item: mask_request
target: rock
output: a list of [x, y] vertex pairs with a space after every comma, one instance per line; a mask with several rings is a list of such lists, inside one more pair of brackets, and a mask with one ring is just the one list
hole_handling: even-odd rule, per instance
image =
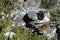
[[27, 5], [26, 3], [27, 7], [38, 7], [36, 8], [40, 7], [41, 1], [42, 0], [36, 0], [38, 1], [34, 0], [27, 0]]
[[46, 34], [47, 39], [50, 39], [56, 35], [56, 29], [57, 31], [56, 27], [57, 25], [56, 21], [51, 21], [49, 22], [49, 26], [48, 30], [44, 31], [45, 36]]
[[55, 36], [56, 30], [56, 28], [51, 28], [49, 27], [47, 31], [44, 32], [45, 36], [46, 34], [47, 39], [50, 39]]

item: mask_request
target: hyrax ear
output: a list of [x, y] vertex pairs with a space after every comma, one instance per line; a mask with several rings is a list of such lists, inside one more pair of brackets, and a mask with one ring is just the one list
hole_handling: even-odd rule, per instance
[[43, 32], [48, 29], [48, 24], [45, 24], [41, 26], [40, 25], [39, 29], [42, 33]]
[[40, 10], [37, 14], [38, 20], [43, 20], [44, 18], [44, 13], [41, 11]]

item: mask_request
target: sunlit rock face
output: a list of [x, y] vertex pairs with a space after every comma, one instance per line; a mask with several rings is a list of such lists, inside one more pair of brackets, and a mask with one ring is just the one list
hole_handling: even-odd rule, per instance
[[54, 37], [56, 33], [56, 28], [50, 27], [49, 27], [47, 31], [44, 32], [45, 36], [46, 34], [47, 39], [51, 39], [51, 37]]
[[[41, 9], [34, 7], [24, 7], [26, 8], [22, 8], [21, 10], [15, 10], [11, 11], [11, 15], [12, 21], [17, 22], [19, 22], [23, 20], [24, 15], [28, 14], [28, 17], [34, 20], [36, 20], [29, 23], [33, 23], [34, 26], [34, 23], [40, 23], [49, 22], [50, 21], [49, 16], [50, 18], [49, 11], [48, 10], [41, 8]], [[42, 20], [38, 20], [37, 18], [37, 14], [40, 10], [41, 11], [44, 13], [44, 19]]]
[[55, 36], [56, 32], [56, 28], [48, 28], [48, 29], [45, 33], [45, 34], [48, 40], [49, 39], [50, 39]]
[[18, 8], [29, 7], [37, 7], [37, 8], [41, 6], [41, 0], [18, 0], [18, 2], [13, 2], [14, 6], [17, 6]]
[[50, 39], [56, 35], [56, 29], [57, 31], [56, 27], [57, 23], [54, 21], [50, 21], [49, 24], [49, 26], [47, 30], [45, 31], [44, 32], [45, 36], [46, 34], [47, 39]]
[[39, 7], [41, 3], [41, 0], [27, 0], [27, 6], [25, 7]]
[[17, 22], [21, 21], [23, 17], [26, 13], [23, 9], [23, 11], [18, 10], [14, 10], [12, 11], [11, 12], [11, 16], [12, 20]]
[[13, 5], [17, 7], [18, 8], [23, 8], [24, 0], [18, 0], [18, 2], [13, 2]]

